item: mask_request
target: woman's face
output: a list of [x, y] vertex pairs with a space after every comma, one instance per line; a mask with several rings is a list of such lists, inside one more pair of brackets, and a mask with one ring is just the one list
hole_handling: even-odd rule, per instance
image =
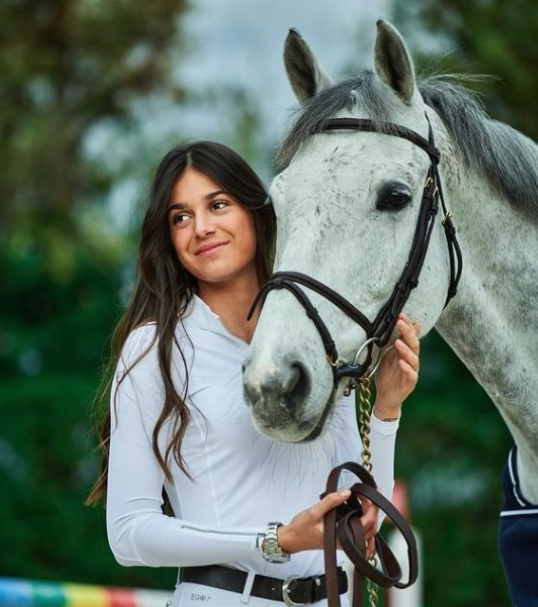
[[222, 284], [235, 282], [239, 279], [257, 280], [255, 259], [256, 249], [256, 241], [253, 214], [206, 175], [189, 167], [177, 181], [173, 189], [168, 212], [168, 218], [172, 242], [180, 262], [201, 284]]

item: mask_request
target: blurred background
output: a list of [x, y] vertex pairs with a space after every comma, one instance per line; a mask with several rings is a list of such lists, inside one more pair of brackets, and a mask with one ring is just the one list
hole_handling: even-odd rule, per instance
[[[281, 56], [288, 27], [297, 27], [335, 80], [370, 66], [376, 19], [382, 16], [395, 24], [404, 35], [420, 70], [489, 74], [499, 77], [478, 86], [490, 114], [537, 138], [538, 118], [534, 102], [538, 88], [537, 3], [532, 0], [444, 0], [294, 0], [15, 0], [1, 0], [0, 13], [0, 576], [172, 589], [177, 574], [173, 570], [119, 567], [111, 557], [106, 538], [103, 509], [82, 505], [100, 465], [91, 428], [91, 406], [107, 351], [107, 340], [130, 291], [136, 253], [138, 208], [161, 155], [172, 145], [185, 139], [205, 137], [222, 141], [243, 153], [268, 183], [273, 175], [271, 155], [295, 102], [287, 84]], [[501, 473], [511, 440], [494, 406], [466, 370], [435, 334], [424, 339], [420, 386], [406, 405], [397, 448], [397, 476], [407, 484], [413, 524], [422, 537], [425, 604], [432, 607], [509, 604], [496, 546]]]

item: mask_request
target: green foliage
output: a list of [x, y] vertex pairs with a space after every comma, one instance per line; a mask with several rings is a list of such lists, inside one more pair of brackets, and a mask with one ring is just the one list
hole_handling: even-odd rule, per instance
[[[53, 256], [60, 240], [69, 256], [81, 238], [80, 227], [73, 217], [74, 205], [84, 200], [95, 201], [107, 193], [111, 179], [105, 166], [88, 160], [84, 150], [85, 139], [89, 131], [105, 121], [128, 123], [131, 117], [130, 104], [136, 96], [163, 91], [170, 95], [181, 96], [181, 91], [171, 83], [172, 45], [178, 51], [177, 25], [185, 6], [185, 0], [158, 0], [148, 3], [141, 0], [115, 0], [111, 2], [97, 2], [90, 0], [45, 0], [37, 3], [30, 0], [10, 0], [0, 4], [0, 100], [0, 164], [2, 171], [0, 189], [3, 211], [0, 235], [7, 240], [30, 238], [56, 270]], [[35, 221], [38, 213], [42, 221]]]
[[447, 0], [441, 3], [434, 0], [393, 0], [397, 25], [417, 43], [427, 37], [441, 38], [448, 43], [449, 54], [440, 62], [436, 60], [441, 72], [453, 70], [492, 76], [493, 80], [476, 88], [485, 94], [484, 101], [497, 119], [502, 120], [533, 138], [538, 138], [538, 117], [534, 108], [534, 101], [538, 84], [536, 78], [536, 67], [538, 60], [538, 49], [535, 41], [538, 5], [531, 0], [518, 0], [508, 3], [498, 0]]
[[0, 399], [2, 406], [2, 435], [0, 439], [0, 480], [3, 490], [0, 495], [0, 509], [4, 523], [2, 527], [2, 545], [10, 549], [0, 551], [0, 571], [4, 575], [63, 581], [167, 587], [172, 588], [174, 572], [121, 568], [115, 563], [107, 543], [103, 509], [84, 507], [83, 502], [96, 471], [96, 461], [90, 457], [92, 443], [89, 439], [90, 402], [95, 389], [95, 381], [85, 373], [46, 372], [22, 381], [18, 378], [1, 382]]
[[10, 547], [0, 553], [0, 571], [2, 575], [70, 581], [172, 588], [174, 573], [143, 568], [123, 569], [115, 563], [107, 543], [103, 509], [84, 507], [85, 497], [98, 472], [99, 459], [94, 450], [96, 441], [92, 433], [92, 403], [99, 381], [99, 371], [109, 332], [118, 316], [120, 307], [121, 265], [99, 264], [99, 257], [88, 254], [81, 243], [71, 269], [63, 281], [52, 281], [42, 258], [37, 255], [17, 255], [4, 249], [0, 258], [0, 268], [3, 278], [0, 306], [0, 408], [2, 419], [0, 430], [0, 512], [5, 523], [0, 528], [0, 545]]

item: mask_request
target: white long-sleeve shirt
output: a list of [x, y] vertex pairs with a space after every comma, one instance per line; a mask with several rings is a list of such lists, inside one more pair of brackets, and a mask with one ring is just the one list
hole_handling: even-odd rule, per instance
[[[125, 343], [117, 370], [111, 398], [112, 425], [107, 494], [107, 531], [112, 550], [120, 565], [175, 566], [222, 564], [266, 575], [284, 578], [293, 573], [305, 576], [320, 574], [324, 571], [322, 551], [307, 551], [295, 554], [287, 564], [268, 564], [256, 547], [257, 534], [264, 531], [269, 521], [288, 523], [295, 514], [313, 505], [324, 490], [328, 474], [333, 467], [346, 461], [359, 461], [361, 445], [357, 430], [353, 397], [341, 399], [324, 435], [309, 443], [295, 444], [275, 442], [259, 434], [254, 427], [243, 395], [241, 367], [248, 345], [230, 333], [202, 300], [195, 296], [187, 317], [177, 326], [176, 337], [186, 359], [189, 373], [187, 403], [192, 417], [180, 449], [193, 480], [186, 476], [170, 456], [169, 462], [174, 482], [168, 483], [152, 449], [153, 429], [162, 409], [164, 393], [155, 344], [142, 356], [154, 338], [156, 325], [148, 324], [133, 331]], [[392, 491], [395, 438], [398, 422], [381, 422], [372, 416], [371, 444], [375, 477], [381, 491], [390, 497]], [[173, 358], [173, 379], [178, 392], [183, 394], [185, 371], [177, 351]], [[163, 485], [171, 502], [176, 517], [165, 516], [161, 510]], [[172, 428], [168, 422], [160, 433], [160, 446], [163, 454]], [[138, 361], [118, 386], [118, 380], [137, 359]]]

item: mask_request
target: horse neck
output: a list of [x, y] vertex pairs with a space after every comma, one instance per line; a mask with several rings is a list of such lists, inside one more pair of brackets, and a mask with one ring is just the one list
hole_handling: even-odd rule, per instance
[[463, 272], [457, 296], [444, 311], [435, 327], [470, 370], [497, 406], [517, 445], [522, 491], [532, 503], [538, 503], [538, 480], [534, 472], [538, 469], [538, 342], [536, 338], [538, 331], [538, 223], [499, 197], [486, 180], [455, 162], [448, 164], [443, 177], [464, 259]]

